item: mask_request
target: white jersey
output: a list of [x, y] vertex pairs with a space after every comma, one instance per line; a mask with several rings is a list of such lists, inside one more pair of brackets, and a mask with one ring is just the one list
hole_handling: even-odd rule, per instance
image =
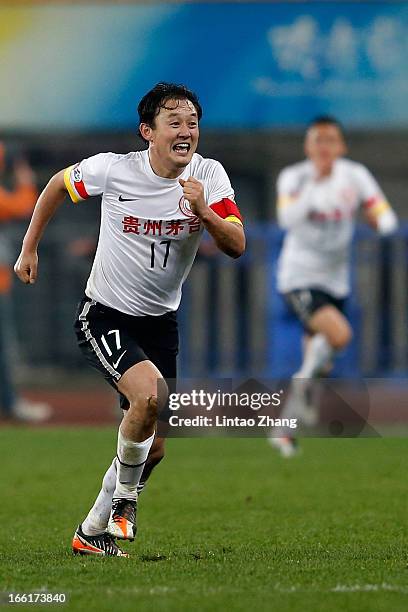
[[361, 204], [372, 212], [377, 219], [378, 230], [385, 234], [395, 230], [397, 223], [395, 215], [376, 181], [370, 172], [361, 164], [345, 159], [338, 159], [334, 164], [331, 174], [325, 178], [316, 181], [314, 164], [307, 160], [286, 168], [280, 173], [277, 186], [278, 194], [278, 218], [280, 225], [287, 231], [278, 263], [278, 290], [283, 293], [297, 289], [314, 288], [324, 290], [336, 297], [345, 297], [349, 292], [349, 249], [353, 233], [356, 215]]
[[100, 234], [96, 254], [85, 292], [88, 297], [100, 303], [131, 315], [160, 315], [178, 308], [181, 298], [182, 285], [190, 270], [198, 248], [203, 229], [201, 222], [192, 212], [185, 198], [178, 178], [187, 179], [190, 175], [203, 183], [206, 202], [210, 205], [226, 198], [233, 199], [233, 190], [226, 172], [219, 162], [194, 154], [190, 163], [177, 179], [167, 179], [156, 175], [151, 168], [148, 150], [121, 155], [110, 153], [102, 153], [86, 159], [65, 171], [65, 183], [73, 202], [102, 194], [102, 208]]

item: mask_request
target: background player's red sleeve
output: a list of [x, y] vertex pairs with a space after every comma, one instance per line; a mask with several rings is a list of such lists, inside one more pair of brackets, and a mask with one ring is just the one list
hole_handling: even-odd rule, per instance
[[219, 202], [217, 202], [210, 205], [211, 209], [222, 218], [224, 219], [230, 216], [235, 216], [242, 222], [243, 218], [235, 202], [234, 202], [228, 198], [224, 198]]

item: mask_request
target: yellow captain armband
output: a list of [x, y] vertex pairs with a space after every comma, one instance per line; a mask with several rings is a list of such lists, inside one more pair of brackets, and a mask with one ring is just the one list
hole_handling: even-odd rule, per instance
[[223, 220], [238, 224], [242, 226], [243, 226], [243, 224], [242, 222], [237, 216], [233, 215], [229, 215]]
[[379, 200], [372, 205], [369, 210], [370, 214], [371, 214], [376, 218], [380, 216], [391, 208], [389, 203], [385, 200]]
[[76, 165], [68, 167], [64, 172], [64, 182], [70, 196], [73, 202], [76, 203], [82, 200], [84, 200], [90, 197], [83, 180], [82, 170], [80, 164], [76, 164]]
[[71, 199], [74, 203], [78, 203], [81, 199], [76, 193], [71, 183], [71, 172], [75, 166], [76, 165], [70, 165], [72, 166], [67, 167], [64, 172], [64, 183], [67, 190]]

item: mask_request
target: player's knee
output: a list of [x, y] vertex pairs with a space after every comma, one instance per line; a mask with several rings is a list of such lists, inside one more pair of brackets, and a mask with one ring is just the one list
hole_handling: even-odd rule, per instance
[[151, 394], [146, 400], [143, 406], [143, 413], [142, 411], [143, 417], [144, 425], [150, 427], [154, 425], [157, 420], [158, 409], [158, 405], [157, 396]]
[[147, 415], [153, 417], [155, 421], [156, 419], [157, 421], [158, 407], [158, 399], [156, 395], [151, 395], [147, 400]]
[[157, 402], [158, 410], [162, 410], [166, 404], [167, 401], [169, 396], [169, 389], [166, 381], [164, 378], [160, 378], [157, 382]]
[[128, 420], [135, 425], [139, 424], [148, 425], [153, 424], [157, 421], [158, 407], [158, 400], [155, 394], [148, 396], [144, 394], [137, 394], [128, 398], [130, 406], [128, 413]]
[[335, 350], [341, 350], [347, 347], [350, 342], [351, 342], [352, 338], [352, 328], [348, 325], [344, 325], [341, 329], [336, 331], [336, 332], [331, 339], [331, 344]]

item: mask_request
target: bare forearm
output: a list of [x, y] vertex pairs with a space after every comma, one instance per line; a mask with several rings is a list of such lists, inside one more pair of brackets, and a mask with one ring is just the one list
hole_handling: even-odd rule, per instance
[[52, 178], [40, 196], [35, 207], [29, 227], [24, 238], [21, 252], [14, 266], [14, 270], [19, 279], [26, 284], [34, 284], [37, 278], [38, 262], [37, 247], [44, 231], [48, 223], [66, 196], [66, 191], [63, 176], [63, 170]]
[[201, 217], [201, 220], [207, 230], [213, 238], [218, 248], [226, 254], [234, 258], [237, 258], [241, 256], [245, 250], [245, 236], [244, 231], [241, 225], [225, 220], [220, 217], [209, 207]]
[[33, 213], [30, 223], [23, 241], [23, 250], [35, 251], [46, 227], [65, 198], [67, 192], [66, 191], [63, 180], [63, 174], [60, 172], [51, 179], [39, 197], [35, 207]]

